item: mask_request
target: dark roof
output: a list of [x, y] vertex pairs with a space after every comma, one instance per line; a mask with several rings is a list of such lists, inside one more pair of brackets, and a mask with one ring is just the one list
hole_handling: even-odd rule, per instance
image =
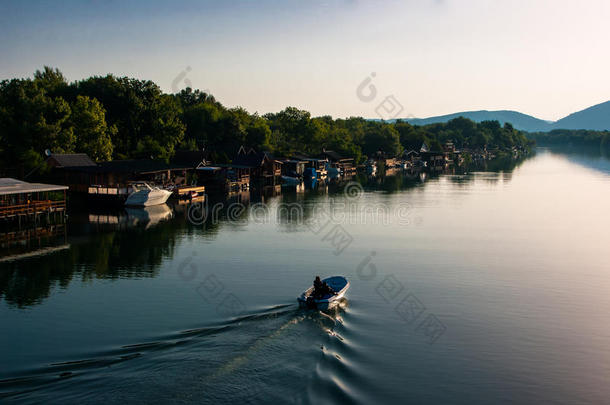
[[275, 160], [273, 156], [267, 152], [256, 152], [252, 148], [246, 153], [243, 145], [233, 159], [230, 166], [235, 167], [240, 166], [244, 168], [252, 168], [259, 167], [263, 165], [265, 159], [273, 161]]
[[342, 161], [353, 160], [353, 158], [347, 158], [343, 157], [336, 152], [328, 150], [323, 152], [323, 156], [328, 157], [330, 160], [335, 161]]
[[58, 163], [59, 167], [77, 167], [96, 166], [96, 163], [89, 158], [87, 154], [83, 153], [78, 153], [74, 154], [51, 154], [49, 158], [54, 160]]
[[240, 154], [236, 155], [232, 161], [232, 165], [248, 167], [252, 168], [256, 167], [260, 167], [263, 163], [265, 155], [261, 153], [251, 153], [249, 154]]
[[150, 173], [161, 172], [169, 170], [187, 170], [193, 168], [186, 166], [172, 163], [168, 164], [163, 160], [142, 159], [140, 160], [119, 160], [102, 162], [95, 166], [74, 167], [69, 169], [75, 171], [93, 173]]
[[177, 151], [171, 161], [172, 164], [177, 164], [190, 167], [195, 168], [199, 167], [200, 165], [204, 165], [207, 158], [209, 154], [203, 151]]
[[325, 158], [312, 158], [308, 156], [299, 153], [295, 153], [292, 157], [292, 159], [303, 161], [321, 161], [328, 160]]
[[103, 171], [111, 172], [134, 173], [147, 173], [160, 172], [168, 170], [172, 170], [187, 169], [191, 168], [181, 164], [173, 163], [168, 164], [163, 160], [141, 159], [139, 160], [119, 160], [99, 163], [99, 168]]

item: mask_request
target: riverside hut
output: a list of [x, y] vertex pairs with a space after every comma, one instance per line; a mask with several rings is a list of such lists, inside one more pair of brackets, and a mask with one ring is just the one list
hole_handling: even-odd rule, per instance
[[66, 194], [67, 186], [38, 183], [30, 183], [11, 178], [0, 178], [0, 220], [5, 221], [17, 220], [21, 225], [21, 221], [32, 221], [36, 222], [41, 218], [45, 218], [50, 219], [50, 217], [60, 215], [63, 219], [66, 209]]

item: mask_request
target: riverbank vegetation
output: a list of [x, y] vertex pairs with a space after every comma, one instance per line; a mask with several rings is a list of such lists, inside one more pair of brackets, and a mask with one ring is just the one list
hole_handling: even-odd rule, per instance
[[581, 147], [598, 148], [602, 151], [610, 153], [610, 131], [576, 130], [567, 130], [559, 129], [544, 133], [530, 133], [528, 136], [542, 146], [572, 146]]
[[441, 124], [414, 126], [404, 122], [387, 123], [356, 117], [336, 120], [329, 116], [313, 117], [309, 112], [290, 106], [279, 112], [262, 115], [251, 113], [240, 107], [226, 108], [210, 94], [188, 88], [176, 94], [166, 94], [152, 81], [110, 75], [93, 77], [69, 83], [59, 70], [46, 67], [35, 73], [33, 78], [4, 80], [0, 84], [0, 164], [5, 168], [19, 168], [26, 171], [41, 165], [46, 148], [55, 153], [86, 153], [96, 161], [148, 157], [168, 159], [179, 149], [197, 150], [204, 147], [212, 153], [212, 161], [228, 163], [241, 144], [287, 156], [294, 152], [316, 155], [326, 148], [354, 158], [359, 162], [381, 150], [387, 155], [398, 156], [405, 150], [419, 150], [423, 142], [432, 150], [440, 150], [445, 142], [450, 141], [459, 149], [466, 148], [477, 150], [485, 147], [494, 149], [529, 148], [533, 143], [509, 124], [502, 125], [497, 121], [474, 122], [463, 117]]

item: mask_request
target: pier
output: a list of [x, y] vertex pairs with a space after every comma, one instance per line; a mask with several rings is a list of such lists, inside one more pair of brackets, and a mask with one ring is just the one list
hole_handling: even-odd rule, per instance
[[0, 222], [5, 223], [11, 223], [16, 222], [20, 227], [23, 222], [31, 222], [36, 224], [42, 221], [50, 222], [59, 219], [63, 220], [65, 218], [66, 206], [66, 194], [67, 186], [38, 183], [29, 183], [11, 178], [0, 178]]

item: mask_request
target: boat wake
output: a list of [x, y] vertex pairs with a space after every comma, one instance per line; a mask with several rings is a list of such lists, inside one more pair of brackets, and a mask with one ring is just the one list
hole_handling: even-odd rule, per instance
[[[355, 381], [358, 356], [346, 334], [347, 302], [344, 298], [336, 307], [328, 312], [301, 310], [294, 304], [284, 304], [258, 309], [238, 317], [190, 329], [173, 332], [150, 341], [125, 345], [108, 350], [90, 353], [78, 360], [51, 363], [38, 368], [23, 371], [18, 375], [0, 380], [0, 399], [4, 401], [43, 401], [51, 398], [62, 401], [101, 402], [119, 397], [140, 401], [161, 399], [170, 401], [179, 398], [185, 402], [215, 402], [222, 401], [256, 403], [273, 400], [296, 403], [311, 403], [320, 398], [331, 398], [345, 402], [360, 402], [356, 389], [363, 381]], [[150, 388], [150, 380], [159, 381], [158, 390]]]

